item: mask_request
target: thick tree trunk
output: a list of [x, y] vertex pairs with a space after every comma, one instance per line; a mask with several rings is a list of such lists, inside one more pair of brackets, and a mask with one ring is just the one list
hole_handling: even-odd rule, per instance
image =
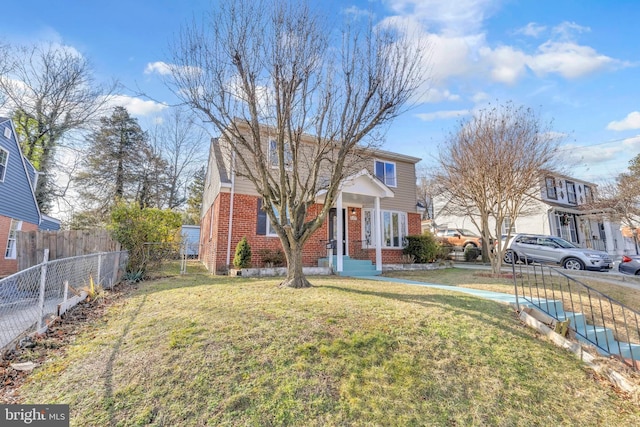
[[287, 276], [280, 285], [281, 287], [302, 288], [307, 288], [313, 286], [306, 278], [303, 272], [302, 245], [293, 244], [292, 247], [285, 248], [285, 252], [288, 264]]

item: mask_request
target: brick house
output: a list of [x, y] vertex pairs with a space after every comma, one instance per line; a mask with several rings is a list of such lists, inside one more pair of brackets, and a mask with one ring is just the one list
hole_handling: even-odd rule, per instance
[[[383, 263], [397, 263], [401, 261], [404, 236], [420, 233], [420, 214], [417, 209], [415, 164], [421, 160], [415, 157], [379, 150], [369, 150], [366, 154], [359, 170], [354, 170], [342, 184], [340, 192], [327, 220], [306, 243], [303, 253], [303, 264], [310, 267], [320, 265], [331, 250], [335, 257], [335, 272], [343, 272], [344, 260], [350, 258], [369, 260], [375, 264], [376, 270], [381, 271]], [[243, 236], [247, 237], [253, 253], [252, 263], [255, 268], [265, 265], [260, 254], [265, 250], [275, 251], [282, 248], [280, 240], [272, 230], [266, 214], [262, 209], [262, 199], [248, 179], [237, 176], [228, 145], [230, 140], [223, 137], [211, 141], [201, 214], [200, 259], [211, 272], [225, 272], [232, 262], [236, 246]], [[275, 146], [266, 130], [261, 137], [264, 150], [272, 158], [275, 154]], [[325, 201], [321, 191], [316, 198], [316, 203], [307, 211], [310, 217], [315, 216]]]
[[33, 231], [38, 229], [42, 219], [33, 190], [35, 186], [38, 174], [32, 164], [23, 157], [16, 135], [14, 125], [10, 119], [0, 117], [0, 277], [15, 273], [17, 270], [16, 231]]

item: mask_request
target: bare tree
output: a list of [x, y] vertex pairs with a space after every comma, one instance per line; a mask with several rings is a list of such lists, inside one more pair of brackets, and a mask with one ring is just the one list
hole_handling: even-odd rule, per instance
[[423, 220], [432, 220], [432, 226], [435, 219], [435, 208], [434, 201], [438, 194], [438, 187], [436, 183], [433, 179], [430, 172], [424, 167], [421, 167], [418, 174], [417, 191], [417, 201], [423, 206], [424, 210], [422, 217]]
[[46, 46], [12, 46], [3, 66], [5, 72], [0, 74], [0, 91], [6, 98], [5, 106], [11, 110], [14, 121], [22, 140], [23, 153], [41, 173], [35, 192], [39, 207], [44, 213], [50, 209], [53, 198], [57, 195], [55, 181], [55, 163], [56, 149], [62, 140], [70, 131], [87, 128], [91, 119], [95, 117], [113, 89], [99, 86], [94, 80], [91, 68], [87, 60], [74, 50], [61, 46], [50, 44]]
[[545, 172], [556, 169], [558, 141], [550, 131], [549, 127], [542, 124], [538, 115], [529, 108], [517, 107], [510, 102], [500, 106], [487, 108], [478, 112], [469, 120], [460, 122], [457, 130], [449, 135], [439, 157], [439, 170], [435, 175], [435, 180], [446, 200], [446, 208], [449, 212], [469, 217], [481, 232], [483, 241], [483, 256], [489, 256], [494, 274], [499, 274], [505, 248], [498, 244], [494, 249], [489, 247], [489, 242], [500, 241], [503, 223], [507, 217], [514, 223], [540, 195], [540, 186]]
[[639, 243], [640, 225], [640, 155], [638, 155], [630, 161], [628, 171], [619, 175], [614, 182], [599, 186], [598, 197], [590, 203], [590, 207], [601, 210], [610, 218], [619, 221], [622, 226], [627, 227], [633, 237], [636, 254], [640, 253]]
[[[194, 24], [183, 29], [173, 48], [172, 83], [176, 93], [187, 104], [204, 115], [231, 144], [237, 166], [236, 174], [250, 180], [263, 200], [263, 208], [281, 241], [288, 263], [288, 273], [281, 286], [299, 288], [311, 286], [302, 271], [302, 248], [324, 221], [337, 196], [340, 184], [347, 175], [351, 155], [375, 141], [378, 130], [398, 115], [423, 82], [424, 45], [418, 41], [412, 44], [408, 36], [388, 26], [352, 22], [341, 32], [328, 25], [305, 2], [237, 0], [221, 4], [202, 25]], [[260, 134], [267, 127], [277, 147], [277, 158], [270, 162]], [[313, 205], [320, 190], [324, 190], [324, 204], [317, 216], [308, 219], [308, 208]]]
[[187, 186], [199, 168], [206, 160], [209, 137], [200, 124], [196, 123], [197, 118], [180, 108], [172, 108], [169, 113], [163, 119], [162, 123], [156, 126], [150, 134], [150, 142], [161, 154], [167, 164], [167, 187], [164, 200], [156, 202], [156, 206], [172, 209], [182, 206], [187, 201]]

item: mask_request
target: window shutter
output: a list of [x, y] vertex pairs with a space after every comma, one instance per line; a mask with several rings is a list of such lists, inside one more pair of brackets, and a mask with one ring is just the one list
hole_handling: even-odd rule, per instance
[[263, 201], [260, 197], [257, 202], [257, 218], [256, 235], [266, 235], [267, 216], [265, 211], [262, 210], [262, 201]]

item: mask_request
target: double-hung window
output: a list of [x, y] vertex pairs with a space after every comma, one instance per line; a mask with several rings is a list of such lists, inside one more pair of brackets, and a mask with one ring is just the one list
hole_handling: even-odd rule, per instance
[[568, 203], [571, 204], [577, 204], [576, 193], [575, 183], [574, 182], [566, 181], [567, 199]]
[[[275, 140], [269, 140], [269, 146], [268, 153], [269, 163], [272, 168], [276, 168], [279, 167], [279, 158], [278, 145]], [[293, 157], [290, 143], [285, 141], [284, 146], [284, 160], [286, 169], [291, 169], [293, 164]]]
[[375, 176], [379, 179], [385, 184], [390, 187], [397, 187], [396, 170], [396, 165], [394, 162], [390, 162], [379, 160], [375, 160], [375, 164], [374, 166], [375, 172]]
[[584, 185], [584, 187], [585, 199], [586, 203], [593, 203], [593, 195], [591, 187], [587, 185]]
[[5, 259], [16, 259], [16, 232], [21, 230], [22, 221], [12, 219], [11, 221], [7, 243], [5, 254]]
[[509, 234], [513, 236], [516, 232], [516, 227], [510, 216], [506, 216], [503, 218], [501, 234], [505, 235]]
[[0, 182], [3, 182], [6, 174], [6, 172], [8, 161], [9, 154], [7, 150], [0, 148]]
[[547, 198], [550, 199], [556, 200], [557, 198], [556, 186], [555, 179], [552, 177], [547, 177], [545, 178], [546, 188]]

